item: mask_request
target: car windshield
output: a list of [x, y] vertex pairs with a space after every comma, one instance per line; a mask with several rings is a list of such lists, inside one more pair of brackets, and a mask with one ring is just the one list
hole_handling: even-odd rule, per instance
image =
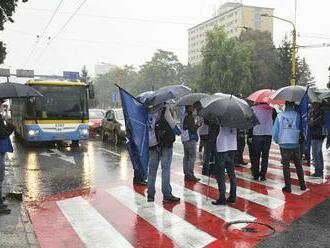
[[119, 120], [124, 120], [124, 117], [122, 109], [118, 110], [115, 111], [116, 119]]
[[105, 111], [99, 110], [89, 110], [89, 118], [92, 119], [103, 119], [105, 115], [104, 112]]
[[27, 113], [28, 117], [32, 118], [43, 119], [77, 119], [88, 118], [88, 105], [87, 94], [85, 86], [77, 86], [49, 85], [33, 85], [33, 89], [34, 88], [44, 95], [43, 97], [39, 97], [34, 100], [29, 100], [28, 103]]

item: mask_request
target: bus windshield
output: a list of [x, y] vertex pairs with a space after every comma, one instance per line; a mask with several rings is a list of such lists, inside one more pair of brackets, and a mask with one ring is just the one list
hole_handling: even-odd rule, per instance
[[27, 108], [27, 115], [29, 118], [38, 119], [79, 119], [88, 118], [88, 105], [87, 94], [85, 86], [74, 86], [52, 85], [33, 85], [32, 87], [39, 91], [45, 97], [38, 97], [33, 100], [29, 100]]

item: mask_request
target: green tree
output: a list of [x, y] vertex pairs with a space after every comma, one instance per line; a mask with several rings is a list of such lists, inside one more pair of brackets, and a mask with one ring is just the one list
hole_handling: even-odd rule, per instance
[[90, 78], [88, 71], [86, 66], [84, 65], [81, 70], [80, 77], [80, 81], [83, 82], [87, 84], [89, 82]]
[[205, 46], [202, 50], [203, 60], [201, 66], [201, 70], [199, 82], [199, 91], [212, 93], [217, 92], [230, 93], [234, 94], [241, 93], [245, 94], [250, 91], [251, 85], [251, 54], [249, 46], [241, 43], [236, 39], [227, 37], [227, 35], [222, 28], [217, 27], [211, 32], [207, 32], [207, 41]]
[[[3, 31], [5, 22], [10, 21], [10, 22], [14, 22], [13, 18], [12, 17], [14, 13], [17, 6], [17, 3], [20, 1], [18, 0], [1, 0], [0, 3], [0, 31]], [[6, 49], [5, 45], [1, 40], [0, 42], [0, 64], [2, 64], [3, 63], [6, 56]], [[27, 2], [27, 0], [22, 0], [22, 2]]]
[[[280, 46], [278, 49], [278, 51], [280, 59], [280, 64], [278, 69], [279, 81], [280, 84], [284, 84], [281, 86], [285, 86], [288, 85], [291, 78], [291, 44], [289, 40], [285, 37]], [[309, 66], [306, 61], [305, 58], [300, 58], [299, 55], [296, 59], [296, 84], [307, 86], [305, 85], [313, 85], [315, 84], [313, 76]]]
[[183, 83], [183, 65], [179, 61], [176, 55], [172, 52], [158, 49], [154, 54], [151, 60], [146, 62], [140, 67], [139, 76], [140, 84], [137, 86], [140, 92], [150, 90], [154, 90], [166, 85]]
[[114, 85], [117, 84], [124, 88], [132, 94], [136, 94], [137, 92], [136, 86], [138, 81], [138, 75], [133, 66], [127, 65], [123, 67], [117, 67], [110, 70], [107, 74], [99, 75], [95, 80], [95, 96], [98, 101], [98, 105], [103, 108], [117, 105], [112, 101], [112, 92], [118, 92], [118, 88]]
[[279, 65], [279, 61], [280, 61], [278, 53], [272, 39], [271, 33], [248, 29], [247, 31], [242, 32], [239, 38], [240, 42], [250, 47], [251, 53], [251, 86], [250, 88], [251, 92], [255, 91], [260, 89], [267, 88], [273, 89], [278, 87], [279, 77], [277, 72]]

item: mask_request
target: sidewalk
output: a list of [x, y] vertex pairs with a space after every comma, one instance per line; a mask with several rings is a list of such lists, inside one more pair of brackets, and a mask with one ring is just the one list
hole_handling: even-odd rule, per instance
[[32, 225], [29, 219], [23, 203], [21, 198], [22, 194], [22, 182], [23, 180], [21, 175], [19, 175], [17, 162], [12, 159], [7, 158], [6, 162], [5, 181], [3, 191], [6, 196], [6, 200], [5, 202], [11, 210], [11, 214], [7, 215], [0, 215], [0, 248], [35, 248], [39, 247], [38, 243], [35, 237]]
[[8, 206], [11, 210], [11, 215], [0, 215], [0, 248], [35, 248], [39, 247], [34, 234], [33, 229], [26, 212], [23, 206], [22, 202], [14, 199], [6, 200]]

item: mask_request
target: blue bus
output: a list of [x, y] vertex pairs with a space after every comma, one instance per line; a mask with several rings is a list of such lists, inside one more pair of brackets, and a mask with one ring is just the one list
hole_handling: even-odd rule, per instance
[[84, 83], [80, 82], [58, 81], [28, 81], [27, 84], [40, 92], [45, 97], [40, 97], [24, 99], [11, 99], [11, 121], [16, 129], [16, 134], [26, 142], [59, 141], [72, 141], [72, 144], [77, 145], [80, 140], [86, 140], [89, 138], [88, 125], [89, 120], [88, 111], [88, 86]]

